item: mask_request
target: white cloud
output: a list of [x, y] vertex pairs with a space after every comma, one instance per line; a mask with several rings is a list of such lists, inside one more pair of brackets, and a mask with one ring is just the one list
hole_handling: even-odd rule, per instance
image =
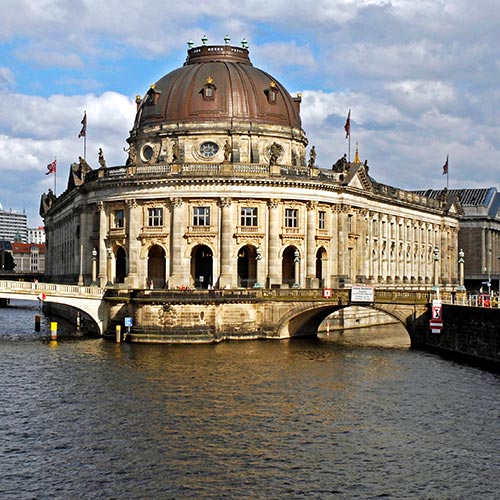
[[483, 0], [480, 8], [471, 0], [275, 0], [211, 0], [176, 3], [152, 0], [145, 4], [124, 0], [39, 0], [3, 0], [1, 40], [8, 41], [2, 49], [2, 66], [0, 70], [0, 169], [2, 176], [0, 195], [4, 205], [16, 208], [17, 190], [30, 171], [39, 193], [51, 183], [50, 176], [44, 176], [45, 165], [56, 155], [61, 166], [61, 182], [66, 183], [64, 169], [82, 153], [82, 142], [77, 137], [84, 108], [89, 118], [88, 157], [91, 164], [97, 164], [97, 149], [103, 147], [108, 165], [123, 163], [126, 154], [122, 151], [136, 112], [133, 97], [162, 75], [183, 64], [187, 39], [199, 44], [204, 33], [212, 44], [222, 44], [226, 33], [237, 46], [244, 36], [249, 42], [251, 62], [280, 80], [292, 94], [303, 91], [302, 120], [311, 145], [316, 144], [319, 165], [327, 168], [348, 149], [343, 127], [348, 109], [352, 110], [352, 152], [357, 141], [363, 159], [367, 157], [372, 175], [379, 181], [407, 188], [442, 187], [441, 167], [446, 154], [450, 154], [450, 180], [463, 186], [500, 185], [497, 162], [500, 145], [498, 118], [500, 62], [497, 52], [499, 1]]
[[0, 67], [0, 91], [5, 91], [9, 89], [14, 85], [15, 81], [14, 76], [12, 72], [9, 68], [5, 67]]

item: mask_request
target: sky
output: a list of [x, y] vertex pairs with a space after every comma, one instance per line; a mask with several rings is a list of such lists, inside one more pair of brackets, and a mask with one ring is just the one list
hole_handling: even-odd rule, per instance
[[[251, 62], [283, 84], [292, 95], [302, 92], [301, 119], [311, 147], [315, 144], [319, 168], [328, 168], [349, 149], [343, 126], [351, 109], [351, 159], [357, 143], [361, 160], [367, 160], [371, 176], [379, 182], [409, 190], [455, 188], [498, 187], [500, 183], [498, 164], [500, 148], [500, 85], [499, 29], [500, 3], [496, 0], [313, 0], [200, 0], [134, 2], [127, 0], [2, 0], [2, 25], [0, 35], [0, 202], [4, 209], [27, 213], [29, 228], [44, 223], [38, 214], [40, 195], [54, 186], [54, 175], [46, 175], [47, 165], [57, 158], [56, 193], [60, 194], [66, 187], [70, 165], [83, 155], [83, 139], [78, 139], [83, 113], [87, 113], [87, 162], [98, 169], [97, 152], [102, 147], [107, 165], [124, 165], [127, 156], [123, 149], [134, 121], [136, 95], [144, 95], [150, 85], [185, 62], [188, 40], [199, 46], [205, 34], [209, 44], [222, 45], [227, 34], [231, 45], [240, 46], [243, 39], [248, 42]], [[447, 155], [450, 163], [448, 176], [442, 174]]]

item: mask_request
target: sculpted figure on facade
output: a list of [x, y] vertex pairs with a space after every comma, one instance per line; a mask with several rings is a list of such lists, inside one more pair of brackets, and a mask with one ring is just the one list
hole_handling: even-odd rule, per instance
[[136, 165], [137, 157], [135, 148], [134, 143], [131, 143], [128, 149], [127, 148], [123, 148], [124, 152], [128, 152], [128, 157], [126, 162], [126, 166], [132, 165]]
[[175, 139], [172, 145], [172, 162], [174, 163], [179, 161], [179, 146], [178, 141], [179, 140]]
[[106, 168], [106, 163], [103, 152], [102, 148], [99, 148], [98, 156], [98, 160], [99, 164], [102, 169]]
[[315, 166], [316, 157], [316, 153], [315, 146], [313, 145], [310, 151], [310, 157], [308, 165], [310, 168]]
[[273, 142], [269, 149], [269, 153], [270, 165], [275, 165], [277, 164], [279, 159], [282, 155], [283, 153], [283, 149], [281, 145], [276, 142]]
[[52, 189], [49, 188], [47, 194], [43, 193], [41, 197], [39, 213], [41, 215], [45, 214], [51, 207], [57, 198], [56, 197], [52, 190]]
[[224, 146], [224, 161], [229, 161], [231, 160], [232, 148], [230, 143], [229, 140], [226, 140]]
[[337, 173], [346, 173], [348, 169], [348, 167], [347, 154], [344, 154], [343, 157], [336, 161], [336, 163], [332, 166], [332, 170]]

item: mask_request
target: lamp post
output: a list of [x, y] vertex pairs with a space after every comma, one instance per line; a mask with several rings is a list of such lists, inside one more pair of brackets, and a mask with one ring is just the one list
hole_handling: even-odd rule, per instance
[[107, 249], [107, 281], [106, 286], [111, 286], [112, 284], [111, 280], [112, 262], [112, 250], [109, 246]]
[[293, 288], [300, 288], [300, 281], [299, 277], [300, 271], [300, 255], [298, 250], [297, 248], [294, 252], [294, 277], [295, 279], [293, 284]]
[[260, 247], [259, 246], [256, 250], [256, 254], [255, 258], [256, 262], [256, 281], [253, 287], [254, 288], [263, 288], [263, 284], [259, 280], [260, 263], [263, 257], [262, 255], [262, 251]]
[[438, 274], [439, 258], [439, 250], [437, 246], [435, 246], [433, 251], [434, 259], [434, 268], [433, 272], [434, 276], [434, 282], [432, 290], [436, 292], [437, 296], [439, 296]]
[[97, 284], [97, 251], [95, 247], [94, 247], [91, 253], [92, 253], [92, 269], [91, 286], [96, 286]]
[[464, 280], [464, 253], [463, 249], [460, 249], [459, 254], [458, 265], [459, 263], [459, 286], [457, 287], [457, 291], [465, 291]]

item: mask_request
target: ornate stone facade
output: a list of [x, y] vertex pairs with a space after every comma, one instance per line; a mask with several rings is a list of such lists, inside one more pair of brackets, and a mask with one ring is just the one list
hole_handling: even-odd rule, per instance
[[201, 46], [189, 50], [186, 64], [159, 80], [138, 103], [137, 116], [129, 140], [127, 165], [88, 171], [81, 185], [73, 184], [44, 211], [48, 250], [46, 272], [51, 280], [91, 283], [94, 258], [98, 284], [130, 288], [153, 288], [341, 287], [361, 282], [392, 287], [432, 287], [435, 247], [439, 250], [439, 282], [451, 286], [457, 284], [458, 220], [461, 209], [458, 201], [447, 206], [424, 196], [376, 183], [367, 173], [367, 164], [351, 163], [341, 170], [317, 168], [314, 159], [306, 164], [307, 140], [300, 121], [300, 96], [291, 97], [281, 84], [250, 63], [247, 48]]

